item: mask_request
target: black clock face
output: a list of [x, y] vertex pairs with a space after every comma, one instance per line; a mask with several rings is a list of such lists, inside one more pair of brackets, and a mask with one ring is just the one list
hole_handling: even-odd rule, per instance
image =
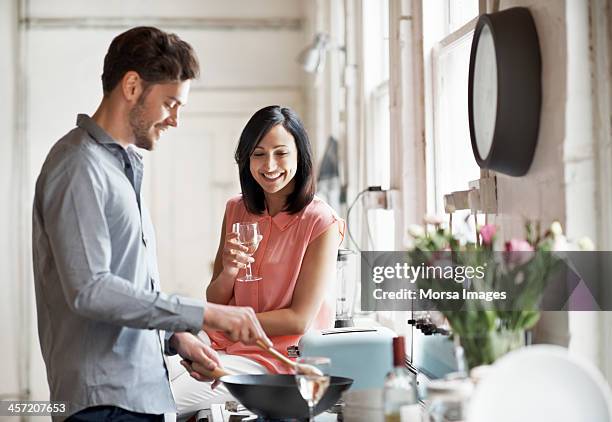
[[497, 112], [497, 68], [495, 48], [493, 37], [489, 27], [486, 25], [482, 28], [478, 41], [474, 67], [473, 102], [473, 115], [476, 144], [479, 156], [484, 160], [488, 156], [492, 146]]
[[514, 176], [521, 176], [527, 173], [533, 160], [539, 132], [539, 123], [541, 103], [541, 62], [538, 38], [534, 20], [528, 9], [518, 7], [503, 10], [495, 13], [482, 15], [476, 24], [470, 57], [468, 89], [468, 109], [471, 143], [475, 159], [479, 167]]

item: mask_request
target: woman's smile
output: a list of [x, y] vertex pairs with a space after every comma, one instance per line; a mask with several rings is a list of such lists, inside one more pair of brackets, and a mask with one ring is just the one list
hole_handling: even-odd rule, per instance
[[298, 158], [297, 149], [294, 138], [283, 126], [279, 124], [270, 129], [257, 145], [251, 155], [250, 160], [250, 167], [252, 176], [267, 194], [275, 194], [282, 191], [284, 195], [291, 192], [285, 192], [292, 189], [292, 180], [296, 173]]
[[276, 181], [280, 179], [285, 173], [285, 172], [276, 171], [274, 172], [266, 173], [262, 173], [263, 177], [269, 181]]

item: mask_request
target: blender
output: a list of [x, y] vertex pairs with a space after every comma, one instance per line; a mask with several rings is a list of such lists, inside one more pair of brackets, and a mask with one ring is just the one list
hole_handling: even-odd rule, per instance
[[353, 314], [353, 305], [355, 284], [354, 271], [354, 260], [355, 252], [348, 249], [339, 249], [337, 257], [337, 275], [336, 308], [336, 313], [335, 328], [353, 327], [353, 321], [352, 316]]

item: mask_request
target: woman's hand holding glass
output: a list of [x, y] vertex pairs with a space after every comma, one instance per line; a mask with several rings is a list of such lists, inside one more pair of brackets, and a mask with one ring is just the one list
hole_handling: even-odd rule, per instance
[[248, 247], [242, 245], [238, 238], [238, 233], [230, 232], [226, 236], [222, 257], [223, 263], [223, 270], [229, 277], [233, 279], [237, 277], [241, 269], [245, 269], [248, 265], [255, 260], [248, 254]]
[[246, 276], [237, 278], [238, 281], [247, 282], [261, 280], [261, 277], [252, 276], [251, 264], [255, 259], [251, 257], [255, 252], [262, 238], [259, 232], [257, 223], [234, 223], [232, 226], [232, 232], [226, 236], [226, 244], [223, 255], [223, 260], [224, 270], [228, 272], [234, 278], [240, 269], [246, 268]]

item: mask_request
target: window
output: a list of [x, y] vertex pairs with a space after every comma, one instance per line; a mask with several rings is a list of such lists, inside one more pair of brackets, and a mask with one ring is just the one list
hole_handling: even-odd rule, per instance
[[[443, 196], [454, 191], [468, 190], [470, 181], [480, 178], [480, 170], [473, 157], [470, 141], [468, 118], [467, 91], [469, 60], [473, 31], [479, 9], [479, 0], [423, 0], [423, 32], [424, 42], [423, 49], [425, 68], [426, 152], [428, 173], [427, 178], [428, 212], [440, 215], [444, 213]], [[465, 219], [469, 224], [453, 224], [453, 231], [469, 240], [475, 241], [474, 219], [467, 219], [470, 214], [469, 210], [456, 211], [453, 217], [455, 222]]]
[[[380, 186], [384, 189], [390, 189], [390, 133], [389, 90], [389, 0], [364, 0], [363, 5], [363, 61], [364, 81], [366, 154], [366, 186]], [[391, 250], [395, 249], [394, 222], [393, 210], [370, 210], [365, 212], [366, 226], [365, 241], [363, 249], [376, 250]]]
[[450, 33], [457, 30], [479, 15], [479, 0], [446, 0], [448, 13], [448, 27]]

